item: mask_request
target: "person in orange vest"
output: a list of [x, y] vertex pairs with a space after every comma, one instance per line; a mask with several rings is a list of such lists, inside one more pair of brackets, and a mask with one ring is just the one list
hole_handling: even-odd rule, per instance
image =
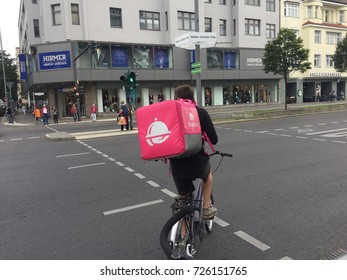
[[36, 107], [33, 114], [35, 116], [35, 120], [38, 121], [41, 117], [41, 113], [39, 107]]

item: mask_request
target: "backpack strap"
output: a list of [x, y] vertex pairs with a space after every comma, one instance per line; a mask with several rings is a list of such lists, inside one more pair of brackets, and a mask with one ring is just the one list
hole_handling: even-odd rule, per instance
[[210, 147], [212, 152], [215, 152], [215, 149], [208, 136], [206, 132], [204, 131], [202, 134], [204, 140], [208, 143]]

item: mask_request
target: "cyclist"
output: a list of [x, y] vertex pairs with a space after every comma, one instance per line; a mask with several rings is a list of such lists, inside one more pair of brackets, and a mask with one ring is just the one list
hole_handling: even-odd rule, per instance
[[[204, 151], [204, 144], [202, 148], [197, 154], [187, 157], [170, 159], [170, 165], [175, 185], [179, 194], [178, 199], [185, 199], [195, 190], [192, 180], [199, 178], [203, 180], [203, 186], [202, 186], [204, 198], [203, 205], [203, 219], [213, 219], [215, 214], [217, 213], [217, 209], [211, 206], [210, 201], [212, 190], [212, 174], [208, 154]], [[218, 137], [211, 119], [207, 111], [203, 108], [196, 106], [200, 122], [202, 132], [205, 132], [210, 139], [211, 143], [215, 145], [218, 141]], [[182, 85], [175, 88], [175, 99], [186, 99], [194, 101], [194, 91], [189, 85]]]

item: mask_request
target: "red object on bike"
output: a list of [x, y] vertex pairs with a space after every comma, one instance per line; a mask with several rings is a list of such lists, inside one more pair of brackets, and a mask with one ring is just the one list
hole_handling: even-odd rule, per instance
[[142, 159], [147, 160], [154, 160], [167, 158], [188, 156], [197, 153], [202, 147], [202, 139], [200, 121], [195, 105], [191, 100], [169, 100], [142, 107], [136, 111], [136, 117], [138, 125], [138, 133]]

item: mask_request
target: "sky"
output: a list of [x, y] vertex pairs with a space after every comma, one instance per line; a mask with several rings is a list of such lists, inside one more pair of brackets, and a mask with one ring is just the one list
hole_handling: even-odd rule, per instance
[[0, 27], [2, 40], [3, 50], [7, 53], [13, 58], [15, 59], [16, 47], [19, 47], [18, 32], [18, 20], [20, 0], [0, 0]]

